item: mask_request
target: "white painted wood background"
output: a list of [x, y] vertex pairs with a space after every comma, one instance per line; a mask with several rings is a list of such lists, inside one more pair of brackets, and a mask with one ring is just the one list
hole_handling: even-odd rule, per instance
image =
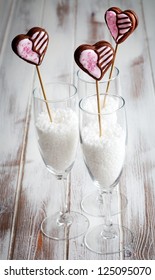
[[[32, 90], [38, 81], [34, 66], [24, 62], [13, 53], [11, 47], [11, 41], [17, 34], [26, 33], [32, 26], [42, 26], [48, 31], [50, 38], [49, 46], [45, 57], [40, 69], [44, 82], [56, 79], [76, 82], [76, 75], [77, 67], [74, 62], [73, 55], [75, 48], [79, 45], [85, 43], [93, 44], [100, 40], [107, 40], [114, 44], [104, 20], [104, 13], [110, 6], [117, 6], [123, 10], [128, 9], [134, 10], [139, 18], [139, 25], [135, 32], [123, 43], [119, 46], [116, 63], [120, 70], [121, 76], [122, 94], [126, 101], [129, 138], [125, 165], [120, 184], [121, 191], [127, 195], [128, 205], [125, 211], [112, 219], [120, 221], [134, 233], [134, 249], [131, 259], [155, 259], [155, 123], [155, 53], [154, 49], [155, 43], [155, 22], [154, 18], [155, 0], [130, 0], [126, 1], [120, 0], [68, 0], [0, 0], [0, 203], [6, 206], [5, 212], [0, 217], [0, 259], [124, 259], [129, 257], [121, 254], [103, 256], [92, 253], [84, 247], [82, 237], [66, 242], [53, 241], [40, 234], [40, 223], [45, 215], [57, 209], [56, 198], [53, 194], [58, 195], [56, 181], [50, 173], [46, 170], [36, 145], [32, 111]], [[71, 209], [80, 211], [80, 201], [83, 196], [95, 189], [82, 160], [80, 151], [71, 174]], [[103, 218], [93, 218], [89, 216], [91, 226], [102, 222]]]

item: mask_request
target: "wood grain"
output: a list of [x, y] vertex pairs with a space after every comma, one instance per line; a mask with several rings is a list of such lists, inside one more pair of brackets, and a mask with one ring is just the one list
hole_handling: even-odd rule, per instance
[[[0, 259], [115, 259], [155, 259], [155, 132], [154, 126], [155, 90], [155, 62], [154, 43], [155, 33], [154, 16], [155, 4], [154, 0], [130, 0], [126, 1], [118, 0], [44, 0], [18, 0], [10, 1], [0, 0], [0, 23], [1, 27], [0, 38], [0, 172], [0, 204], [5, 207], [5, 211], [0, 215]], [[58, 80], [77, 83], [76, 72], [78, 68], [74, 62], [74, 51], [77, 46], [84, 43], [93, 44], [100, 40], [110, 41], [115, 46], [104, 20], [104, 13], [110, 6], [119, 6], [122, 10], [129, 9], [135, 10], [139, 18], [139, 26], [131, 36], [119, 46], [116, 59], [116, 64], [120, 70], [122, 94], [125, 99], [128, 122], [128, 142], [126, 158], [123, 174], [120, 181], [120, 189], [128, 198], [127, 208], [119, 215], [113, 216], [113, 220], [129, 228], [134, 234], [134, 244], [126, 254], [102, 255], [94, 254], [85, 248], [82, 237], [65, 242], [59, 242], [46, 238], [40, 231], [41, 220], [48, 214], [53, 213], [59, 208], [59, 193], [56, 180], [46, 169], [40, 155], [36, 144], [32, 106], [32, 92], [34, 87], [39, 84], [35, 69], [33, 66], [19, 59], [11, 50], [11, 41], [17, 34], [26, 33], [32, 26], [41, 26], [48, 31], [50, 38], [49, 46], [43, 62], [40, 67], [43, 83], [53, 80]], [[70, 184], [70, 208], [82, 212], [80, 206], [82, 197], [95, 189], [84, 164], [80, 147], [79, 147], [76, 161], [71, 173]], [[90, 228], [103, 222], [103, 218], [88, 216], [90, 223]]]

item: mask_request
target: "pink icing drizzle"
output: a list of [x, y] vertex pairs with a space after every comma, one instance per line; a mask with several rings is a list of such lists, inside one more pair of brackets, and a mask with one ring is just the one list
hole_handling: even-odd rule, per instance
[[96, 78], [100, 78], [101, 74], [101, 71], [97, 65], [98, 56], [97, 55], [95, 51], [90, 49], [88, 49], [83, 51], [82, 50], [79, 60], [80, 62], [83, 66], [90, 74]]
[[40, 63], [39, 62], [39, 55], [35, 52], [32, 50], [32, 42], [28, 39], [27, 38], [22, 40], [21, 40], [18, 45], [17, 48], [18, 53], [20, 57], [28, 61], [30, 61], [36, 64]]
[[[129, 31], [132, 25], [130, 18], [125, 14], [124, 13], [116, 14], [116, 13], [112, 11], [108, 11], [107, 10], [106, 15], [107, 24], [109, 28], [112, 35], [116, 42], [126, 33]], [[118, 32], [123, 35], [119, 35], [118, 37]]]
[[107, 10], [106, 15], [107, 24], [113, 37], [115, 38], [113, 39], [116, 39], [118, 35], [118, 29], [116, 23], [116, 13], [112, 11], [108, 11]]

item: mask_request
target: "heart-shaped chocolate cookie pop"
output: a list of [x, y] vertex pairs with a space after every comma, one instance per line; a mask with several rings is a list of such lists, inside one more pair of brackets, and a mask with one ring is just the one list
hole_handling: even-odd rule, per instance
[[127, 10], [123, 11], [117, 7], [112, 7], [108, 9], [105, 14], [105, 20], [108, 27], [112, 36], [117, 44], [119, 44], [123, 42], [136, 28], [138, 24], [138, 18], [135, 12], [131, 10]]
[[34, 27], [30, 29], [27, 34], [22, 34], [18, 35], [13, 39], [12, 44], [12, 48], [15, 53], [21, 58], [29, 63], [36, 65], [40, 65], [43, 59], [46, 52], [49, 40], [49, 37], [47, 32], [43, 29], [39, 27]]
[[91, 45], [85, 44], [81, 45], [75, 50], [74, 55], [75, 60], [78, 66], [84, 71], [96, 80], [101, 80], [105, 73], [108, 69], [112, 63], [114, 58], [114, 50], [110, 43], [106, 41], [100, 41], [93, 45]]
[[50, 121], [52, 122], [52, 119], [49, 107], [47, 100], [46, 95], [41, 76], [39, 69], [39, 65], [40, 65], [43, 59], [46, 52], [49, 40], [49, 38], [48, 34], [45, 30], [45, 29], [38, 27], [34, 27], [29, 30], [27, 34], [20, 34], [15, 37], [12, 42], [12, 48], [15, 53], [16, 54], [22, 59], [29, 63], [36, 65], [36, 68], [41, 87], [44, 99], [45, 99], [46, 103], [47, 110], [48, 112]]

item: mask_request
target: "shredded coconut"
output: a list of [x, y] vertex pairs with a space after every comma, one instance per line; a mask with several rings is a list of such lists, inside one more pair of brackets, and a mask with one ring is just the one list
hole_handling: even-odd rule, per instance
[[75, 159], [78, 141], [79, 137], [78, 128], [78, 118], [75, 112], [70, 109], [57, 109], [55, 112], [54, 110], [52, 116], [54, 121], [50, 122], [48, 114], [45, 112], [40, 113], [38, 117], [36, 122], [36, 126], [38, 134], [38, 141], [40, 148], [41, 154], [46, 165], [51, 169], [60, 174], [70, 168], [73, 163]]
[[[91, 176], [96, 183], [101, 187], [106, 188], [112, 185], [118, 178], [121, 172], [123, 166], [125, 154], [125, 132], [120, 125], [117, 120], [117, 116], [116, 112], [108, 115], [102, 115], [101, 119], [103, 135], [99, 138], [99, 128], [98, 121], [96, 116], [92, 116], [91, 122], [82, 128], [81, 134], [84, 157], [85, 162]], [[111, 98], [110, 102], [107, 97], [106, 107], [102, 111], [109, 113], [116, 110], [118, 106], [117, 102]], [[96, 102], [91, 102], [87, 104], [87, 110], [90, 112], [96, 112]]]

